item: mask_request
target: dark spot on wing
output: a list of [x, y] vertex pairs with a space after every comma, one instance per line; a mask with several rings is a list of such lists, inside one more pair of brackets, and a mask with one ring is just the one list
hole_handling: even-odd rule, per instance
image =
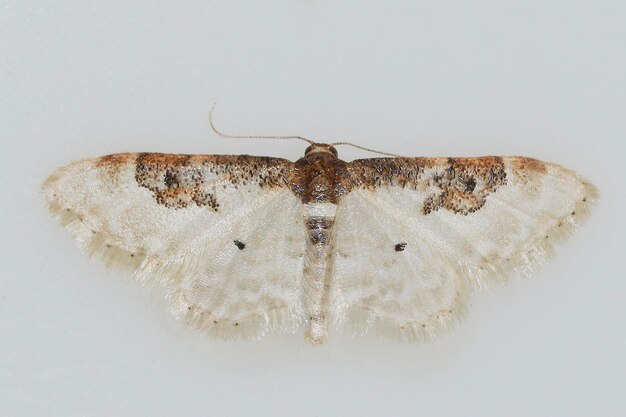
[[177, 181], [176, 175], [171, 171], [173, 170], [167, 170], [164, 176], [164, 183], [166, 187], [171, 188], [175, 186], [179, 186], [180, 185], [178, 179]]
[[465, 186], [465, 192], [469, 192], [469, 193], [473, 192], [476, 186], [476, 181], [474, 178], [470, 178], [466, 181]]
[[403, 242], [395, 245], [395, 251], [399, 252], [404, 250], [407, 245], [407, 243]]
[[234, 240], [234, 243], [236, 247], [240, 250], [242, 250], [246, 247], [245, 243], [242, 242], [238, 240]]

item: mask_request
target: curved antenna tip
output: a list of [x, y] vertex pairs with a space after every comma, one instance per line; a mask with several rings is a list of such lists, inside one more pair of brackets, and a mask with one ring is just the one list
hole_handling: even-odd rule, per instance
[[219, 136], [224, 138], [237, 139], [263, 139], [286, 140], [291, 140], [295, 139], [304, 141], [310, 144], [315, 144], [315, 142], [311, 140], [301, 136], [292, 135], [288, 136], [259, 135], [236, 135], [226, 134], [217, 129], [214, 124], [213, 119], [213, 112], [215, 108], [217, 103], [213, 103], [213, 104], [209, 112], [209, 123], [212, 130]]

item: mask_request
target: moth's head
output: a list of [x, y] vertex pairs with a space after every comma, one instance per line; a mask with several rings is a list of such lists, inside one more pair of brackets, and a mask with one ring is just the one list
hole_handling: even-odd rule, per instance
[[305, 157], [315, 154], [326, 154], [330, 155], [335, 158], [338, 158], [338, 153], [335, 147], [329, 144], [314, 143], [309, 146], [305, 151]]

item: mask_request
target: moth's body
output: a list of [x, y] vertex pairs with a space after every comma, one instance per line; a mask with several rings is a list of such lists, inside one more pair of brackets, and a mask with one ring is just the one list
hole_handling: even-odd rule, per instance
[[318, 345], [323, 343], [327, 340], [330, 292], [332, 278], [331, 274], [330, 261], [333, 228], [338, 200], [345, 191], [341, 181], [348, 177], [345, 161], [338, 160], [336, 151], [333, 147], [319, 146], [312, 146], [305, 151], [305, 156], [295, 163], [296, 170], [292, 181], [301, 185], [301, 199], [303, 206], [303, 216], [307, 231], [306, 252], [304, 264], [304, 298], [305, 312], [308, 319], [308, 327], [305, 337], [310, 343]]
[[501, 279], [511, 272], [530, 271], [551, 252], [553, 239], [564, 237], [588, 212], [596, 190], [576, 174], [557, 165], [522, 157], [444, 158], [375, 158], [346, 162], [339, 159], [333, 145], [313, 144], [297, 162], [268, 157], [215, 155], [117, 154], [74, 163], [52, 174], [43, 186], [52, 211], [59, 215], [81, 245], [109, 263], [125, 267], [144, 280], [156, 280], [167, 286], [173, 314], [210, 333], [221, 336], [244, 335], [258, 337], [272, 331], [304, 330], [308, 342], [318, 345], [326, 342], [329, 325], [362, 333], [374, 328], [408, 341], [433, 336], [462, 316], [467, 295], [491, 277]]

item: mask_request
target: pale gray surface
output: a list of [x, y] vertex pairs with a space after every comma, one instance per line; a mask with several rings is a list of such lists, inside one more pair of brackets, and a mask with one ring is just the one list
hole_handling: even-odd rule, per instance
[[[248, 416], [444, 415], [449, 416], [625, 416], [623, 393], [626, 382], [625, 223], [626, 53], [626, 7], [623, 1], [529, 1], [525, 2], [369, 1], [184, 1], [4, 1], [0, 2], [0, 170], [2, 180], [0, 260], [0, 416]], [[73, 160], [121, 151], [260, 154], [297, 159], [305, 149], [301, 142], [223, 141], [208, 131], [207, 111], [217, 101], [216, 121], [225, 131], [307, 135], [321, 140], [339, 138], [405, 155], [526, 155], [567, 165], [593, 181], [604, 194], [595, 214], [536, 276], [476, 297], [468, 319], [456, 331], [430, 344], [408, 345], [331, 335], [329, 344], [317, 349], [305, 344], [300, 334], [252, 342], [225, 343], [208, 340], [168, 317], [158, 290], [139, 286], [120, 271], [110, 271], [80, 253], [65, 231], [48, 215], [39, 192], [40, 182], [55, 168]], [[346, 160], [367, 155], [347, 148], [339, 150]]]

